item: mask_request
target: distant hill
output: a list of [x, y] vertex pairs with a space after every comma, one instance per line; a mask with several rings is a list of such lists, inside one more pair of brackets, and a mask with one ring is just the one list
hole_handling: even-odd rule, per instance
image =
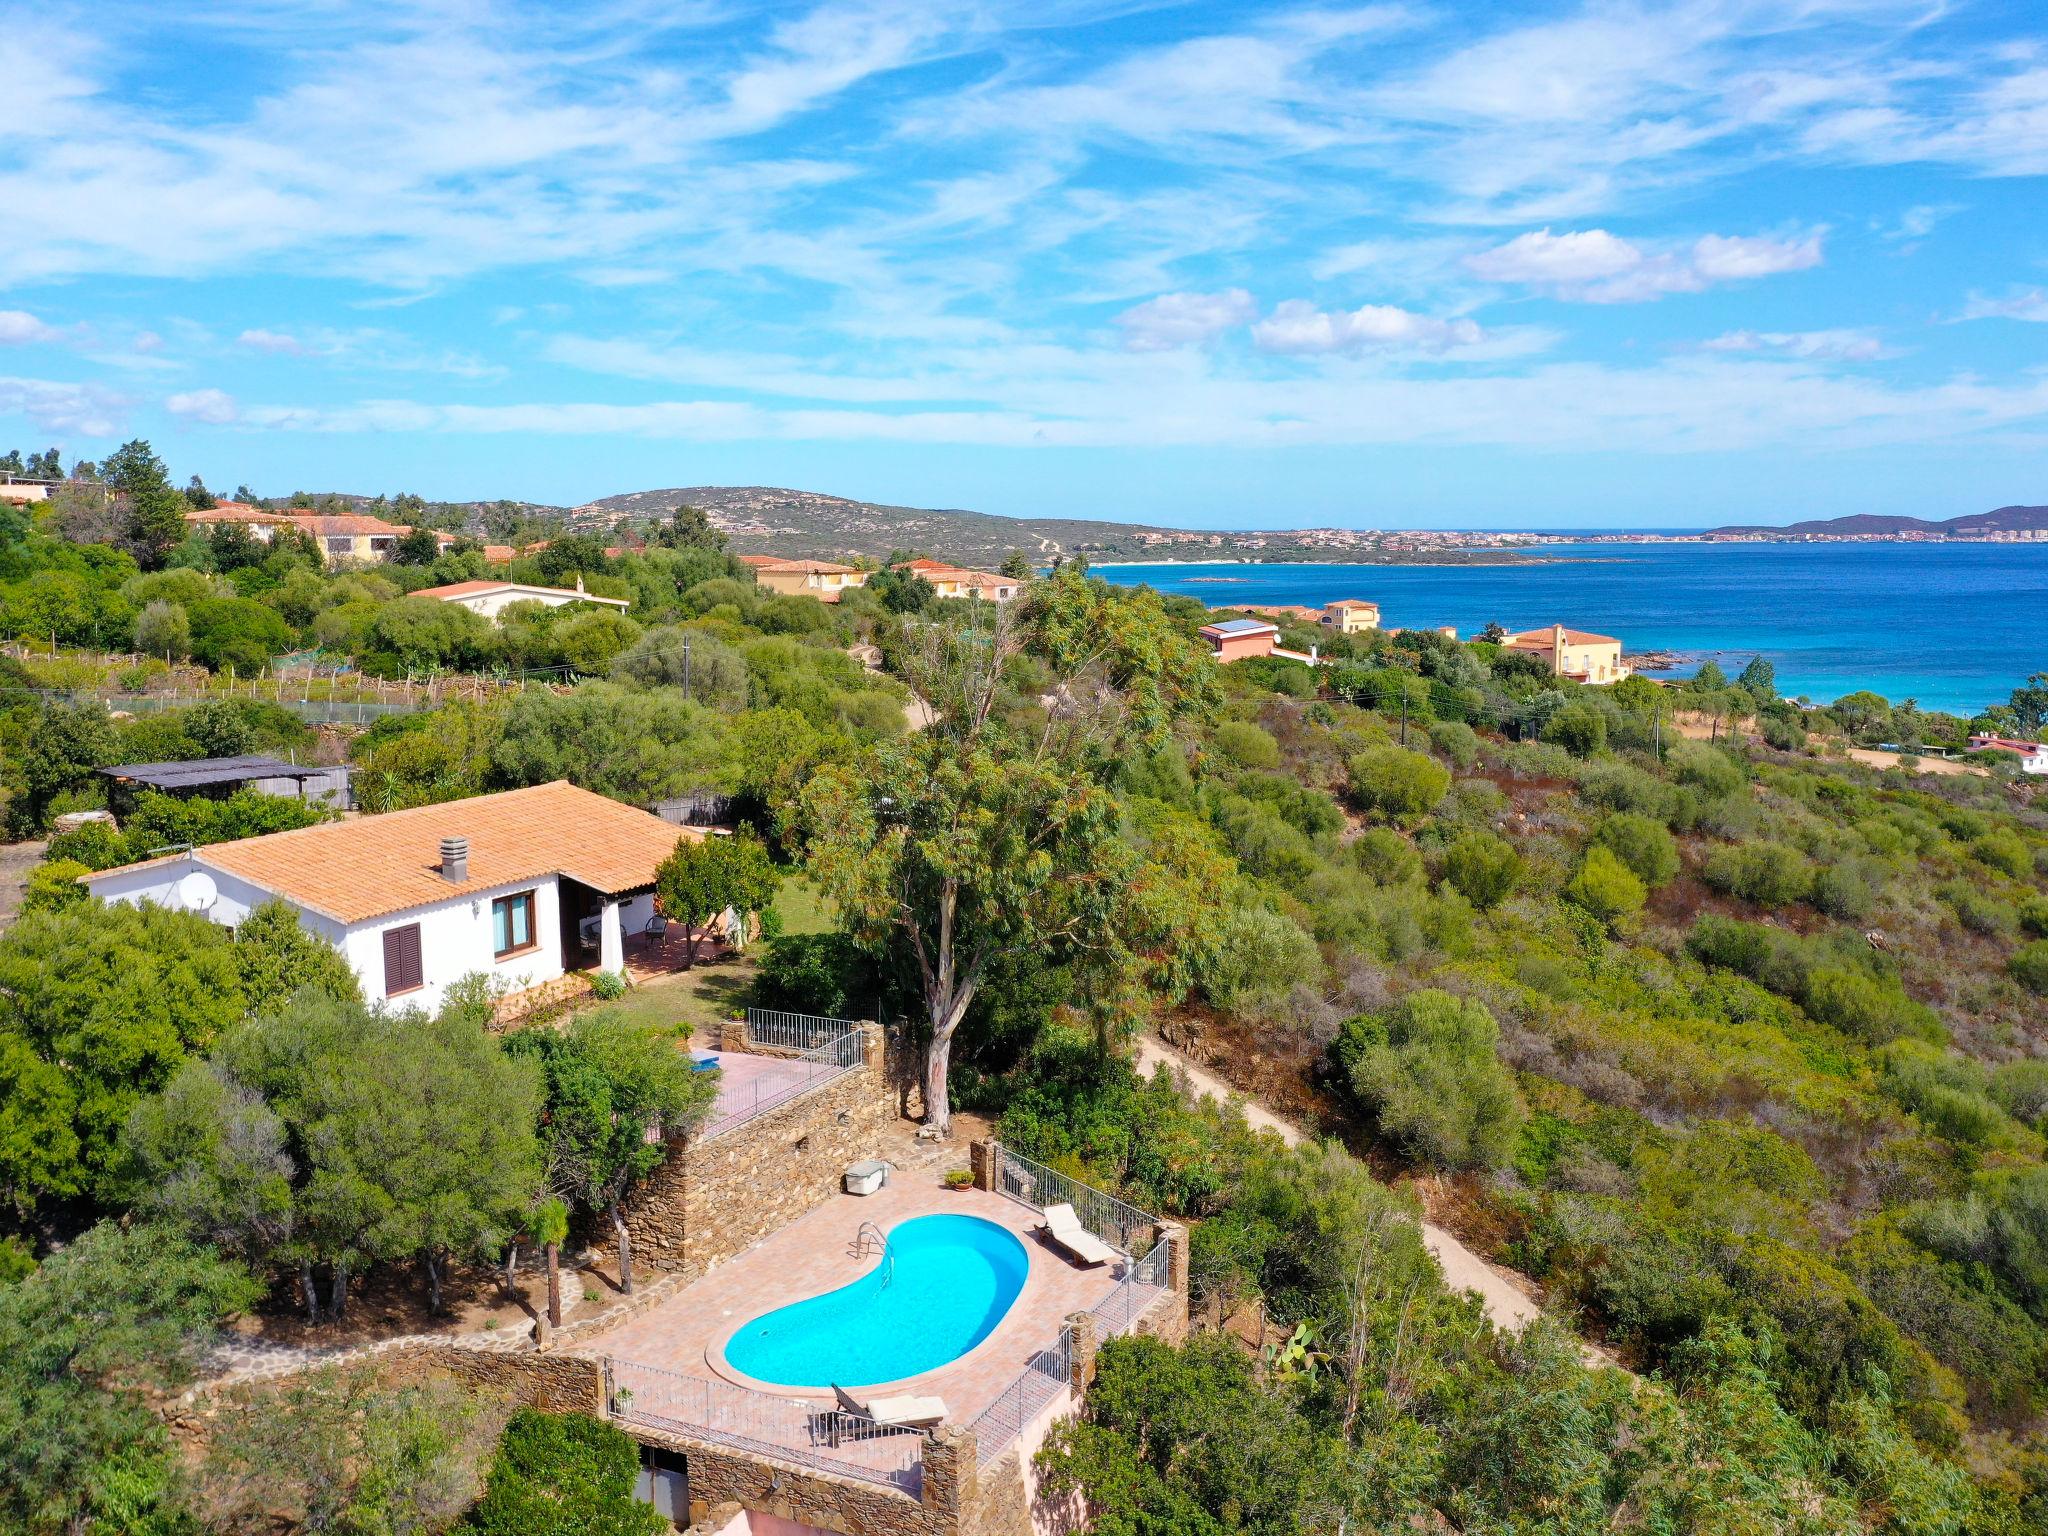
[[1814, 535], [1840, 537], [1894, 536], [1911, 533], [1956, 536], [2048, 529], [2048, 506], [2014, 506], [1979, 514], [1966, 515], [1940, 521], [1904, 516], [1860, 514], [1822, 520], [1809, 520], [1786, 525], [1729, 525], [1708, 530], [1709, 535], [1752, 536]]
[[1014, 519], [961, 509], [926, 509], [876, 504], [806, 491], [764, 487], [695, 486], [634, 492], [603, 498], [573, 509], [567, 516], [572, 528], [601, 528], [666, 519], [678, 504], [702, 508], [740, 552], [826, 558], [862, 555], [881, 558], [898, 549], [917, 549], [975, 565], [997, 563], [1011, 550], [1021, 550], [1038, 561], [1080, 553], [1103, 558], [1146, 553], [1148, 534], [1159, 540], [1173, 539], [1175, 530], [1092, 520], [1045, 518]]
[[975, 566], [991, 567], [1016, 550], [1043, 564], [1058, 556], [1084, 555], [1095, 561], [1322, 561], [1370, 564], [1523, 564], [1531, 557], [1510, 547], [1469, 547], [1512, 541], [1494, 536], [1331, 529], [1208, 531], [1089, 519], [1005, 517], [961, 509], [927, 509], [878, 504], [785, 488], [697, 486], [644, 491], [601, 498], [568, 513], [571, 528], [595, 531], [665, 519], [681, 503], [699, 507], [728, 535], [736, 552], [824, 558], [885, 557], [896, 550], [914, 550]]

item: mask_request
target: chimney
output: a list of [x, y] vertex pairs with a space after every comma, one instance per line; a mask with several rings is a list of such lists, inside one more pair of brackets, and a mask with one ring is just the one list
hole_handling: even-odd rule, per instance
[[445, 880], [458, 884], [466, 882], [469, 845], [466, 837], [450, 836], [440, 839], [440, 870]]

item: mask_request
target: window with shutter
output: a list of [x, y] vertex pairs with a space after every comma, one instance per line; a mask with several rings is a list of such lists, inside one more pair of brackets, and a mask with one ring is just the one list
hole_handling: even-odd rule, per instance
[[384, 959], [385, 993], [387, 997], [418, 989], [423, 985], [423, 976], [419, 924], [410, 924], [385, 930], [382, 936]]

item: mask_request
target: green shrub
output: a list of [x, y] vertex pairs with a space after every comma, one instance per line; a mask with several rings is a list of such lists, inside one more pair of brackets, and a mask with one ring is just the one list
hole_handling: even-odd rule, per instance
[[32, 870], [28, 878], [21, 905], [23, 912], [52, 911], [90, 901], [90, 893], [78, 880], [92, 871], [88, 865], [75, 859], [58, 858], [46, 861]]
[[1647, 815], [1630, 812], [1620, 812], [1605, 817], [1594, 831], [1594, 842], [1610, 851], [1647, 887], [1660, 886], [1676, 876], [1680, 868], [1680, 858], [1676, 842], [1662, 822]]
[[1726, 753], [1710, 745], [1694, 742], [1682, 742], [1673, 745], [1667, 756], [1667, 765], [1674, 779], [1679, 783], [1696, 788], [1709, 798], [1727, 798], [1742, 789], [1746, 776], [1743, 767]]
[[1765, 907], [1783, 906], [1803, 899], [1812, 891], [1813, 873], [1811, 864], [1797, 849], [1775, 842], [1761, 841], [1719, 848], [1708, 858], [1702, 874], [1708, 883], [1731, 894]]
[[636, 1443], [613, 1425], [585, 1415], [545, 1413], [531, 1408], [518, 1410], [509, 1421], [485, 1481], [484, 1494], [464, 1523], [473, 1536], [656, 1536], [669, 1525], [650, 1505], [633, 1497], [641, 1457]]
[[1959, 922], [1971, 931], [1995, 937], [2012, 935], [2019, 926], [2019, 915], [2013, 907], [1994, 893], [1965, 878], [1944, 883], [1937, 891], [1938, 897], [1954, 911]]
[[1353, 1095], [1374, 1121], [1380, 1135], [1408, 1155], [1444, 1168], [1503, 1167], [1514, 1153], [1525, 1117], [1510, 1074], [1496, 1057], [1498, 1030], [1492, 1015], [1479, 1003], [1429, 988], [1412, 994], [1381, 1014], [1356, 1018], [1344, 1025], [1332, 1048]]
[[1815, 876], [1812, 897], [1815, 906], [1832, 916], [1851, 921], [1861, 920], [1869, 915], [1877, 904], [1879, 877], [1867, 864], [1859, 861], [1844, 861], [1822, 868]]
[[1978, 860], [2013, 879], [2027, 879], [2033, 872], [2032, 853], [2025, 841], [2014, 831], [2004, 828], [1989, 831], [1976, 841], [1971, 851]]
[[1627, 863], [1607, 845], [1597, 843], [1588, 847], [1580, 868], [1565, 888], [1566, 897], [1604, 922], [1611, 923], [1642, 910], [1647, 894], [1644, 883]]
[[627, 989], [627, 980], [621, 972], [613, 970], [600, 970], [591, 977], [592, 994], [600, 1000], [611, 1001], [622, 997]]
[[1246, 1017], [1266, 1011], [1285, 998], [1297, 984], [1318, 985], [1322, 978], [1322, 960], [1313, 940], [1292, 920], [1265, 906], [1234, 906], [1222, 919], [1216, 941], [1198, 956], [1194, 967], [1195, 983], [1214, 1006]]
[[1937, 1041], [1941, 1036], [1940, 1024], [1931, 1011], [1909, 998], [1894, 985], [1883, 984], [1865, 973], [1824, 965], [1809, 972], [1801, 1001], [1812, 1017], [1876, 1045], [1905, 1037]]
[[768, 942], [753, 984], [753, 1001], [765, 1008], [843, 1018], [858, 1016], [875, 1001], [876, 981], [872, 957], [848, 936], [835, 932], [778, 936]]
[[1607, 742], [1607, 720], [1599, 710], [1584, 704], [1571, 704], [1558, 711], [1543, 727], [1540, 737], [1544, 742], [1560, 746], [1576, 757], [1589, 759], [1604, 750]]
[[1352, 757], [1348, 766], [1352, 794], [1361, 806], [1400, 826], [1418, 822], [1441, 801], [1451, 783], [1450, 771], [1423, 753], [1392, 746], [1371, 748]]
[[2048, 937], [2048, 897], [2030, 895], [2022, 900], [2018, 909], [2019, 924], [2025, 932], [2036, 937]]
[[1281, 755], [1277, 741], [1267, 732], [1256, 725], [1244, 722], [1227, 721], [1217, 727], [1212, 740], [1219, 753], [1236, 766], [1248, 769], [1270, 769], [1279, 766]]
[[1479, 737], [1469, 726], [1457, 721], [1442, 721], [1429, 726], [1429, 736], [1432, 748], [1457, 768], [1468, 768], [1476, 761], [1479, 750]]
[[2035, 994], [2048, 995], [2048, 940], [2036, 940], [2020, 948], [2008, 962], [2009, 971], [2022, 985]]
[[1476, 908], [1483, 911], [1492, 908], [1512, 892], [1521, 874], [1522, 860], [1512, 843], [1487, 830], [1462, 833], [1446, 849], [1443, 860], [1445, 879]]
[[2048, 1130], [2048, 1059], [2039, 1057], [2004, 1063], [1992, 1071], [1989, 1089], [1993, 1098], [2009, 1115], [2021, 1122]]
[[1415, 884], [1423, 875], [1422, 855], [1407, 838], [1389, 828], [1369, 828], [1350, 845], [1351, 854], [1360, 871], [1377, 885], [1388, 887]]

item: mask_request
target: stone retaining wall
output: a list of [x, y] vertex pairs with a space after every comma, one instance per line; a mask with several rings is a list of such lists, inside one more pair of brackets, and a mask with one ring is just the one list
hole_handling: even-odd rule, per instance
[[862, 1064], [710, 1140], [676, 1142], [668, 1159], [634, 1192], [624, 1211], [636, 1259], [650, 1268], [693, 1277], [748, 1248], [839, 1192], [842, 1171], [851, 1163], [882, 1154], [885, 1128], [896, 1118], [895, 1098], [884, 1076], [882, 1030], [872, 1024], [864, 1026]]
[[957, 1431], [925, 1441], [925, 1486], [921, 1497], [856, 1479], [768, 1459], [623, 1419], [613, 1421], [640, 1444], [676, 1451], [686, 1458], [692, 1527], [709, 1524], [710, 1513], [724, 1505], [765, 1512], [844, 1536], [959, 1536], [963, 1529], [962, 1504], [973, 1500], [975, 1451], [972, 1435]]

